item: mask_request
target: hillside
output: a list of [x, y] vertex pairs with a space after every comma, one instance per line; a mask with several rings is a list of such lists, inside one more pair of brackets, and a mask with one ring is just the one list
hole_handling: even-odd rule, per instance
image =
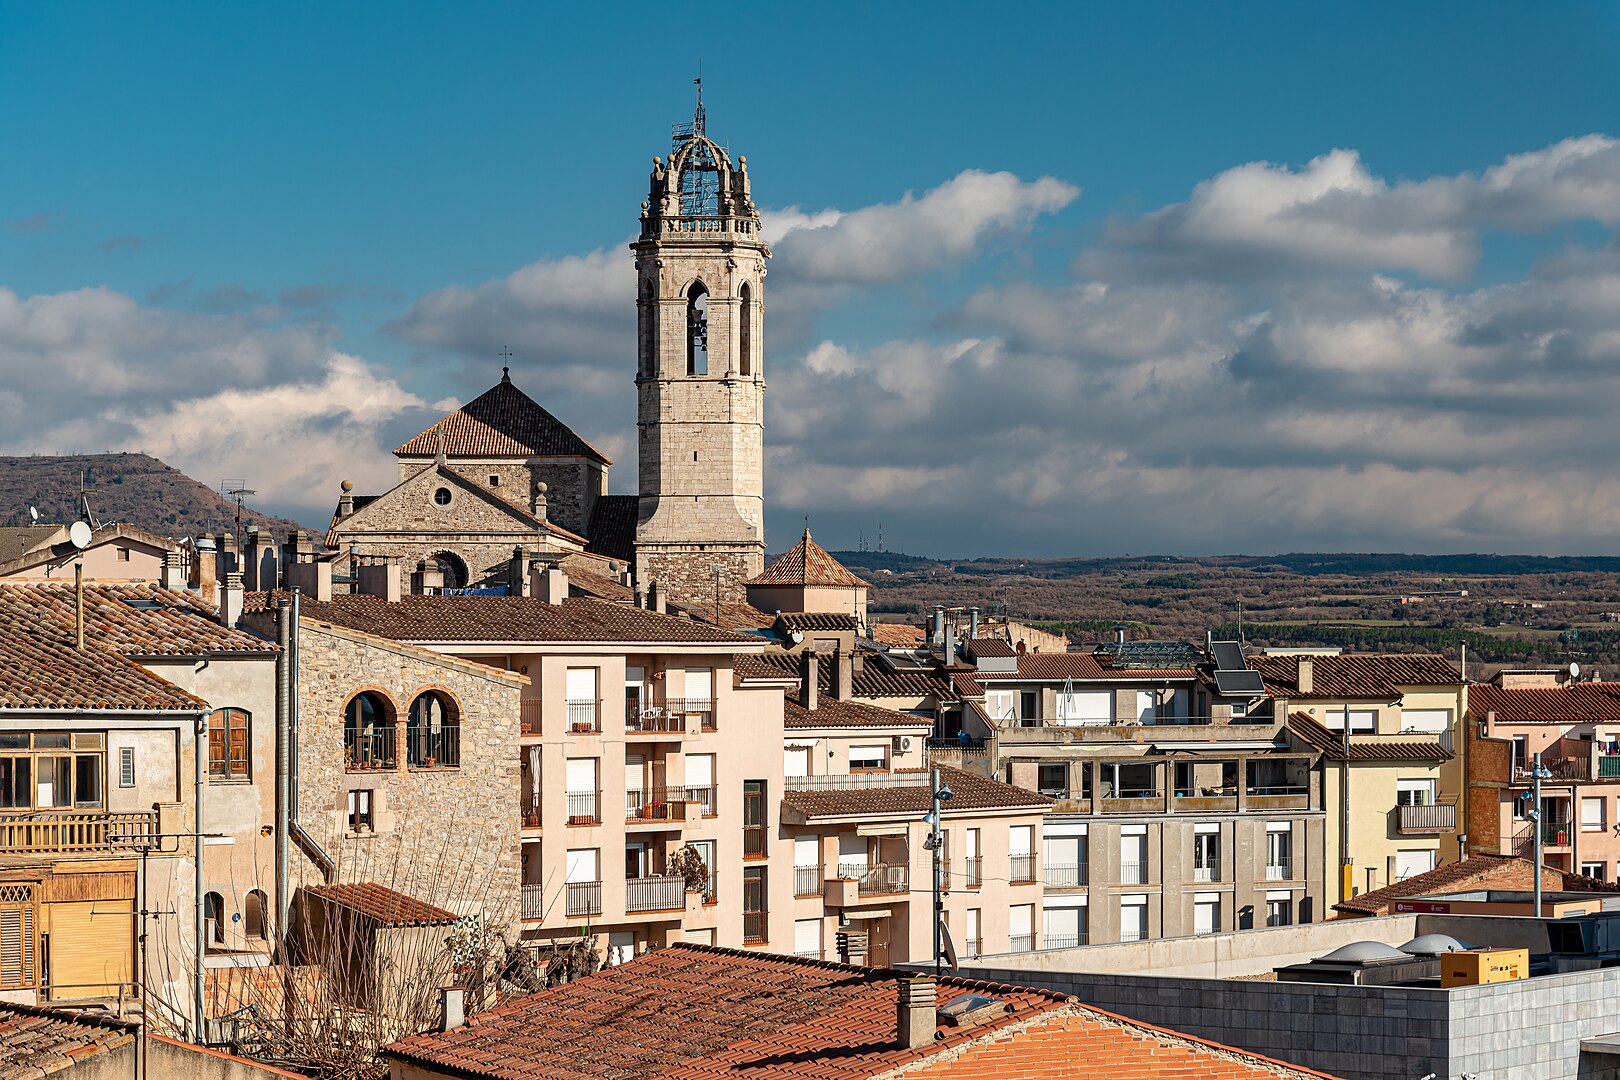
[[[99, 520], [127, 522], [161, 535], [176, 537], [222, 532], [234, 527], [235, 505], [210, 488], [150, 456], [133, 452], [91, 455], [0, 457], [0, 525], [27, 525], [30, 505], [37, 508], [42, 522], [59, 523], [73, 520], [81, 479], [90, 491], [90, 507]], [[244, 509], [243, 520], [282, 538], [300, 525]]]

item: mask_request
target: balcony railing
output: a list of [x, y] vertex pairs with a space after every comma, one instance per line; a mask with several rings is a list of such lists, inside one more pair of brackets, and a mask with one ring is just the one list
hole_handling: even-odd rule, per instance
[[626, 822], [663, 821], [684, 821], [686, 814], [685, 788], [669, 789], [656, 787], [648, 789], [626, 789]]
[[822, 869], [820, 865], [794, 866], [794, 892], [796, 897], [803, 897], [819, 895], [822, 891]]
[[1049, 950], [1070, 948], [1082, 946], [1088, 943], [1086, 934], [1048, 934], [1044, 935], [1043, 948]]
[[600, 792], [570, 792], [566, 794], [567, 805], [568, 825], [597, 824], [601, 823], [600, 800]]
[[1603, 755], [1598, 758], [1598, 778], [1620, 778], [1620, 755]]
[[435, 730], [428, 728], [406, 728], [407, 764], [411, 767], [458, 767], [460, 763], [460, 725], [450, 724]]
[[1457, 821], [1457, 807], [1455, 803], [1439, 803], [1435, 804], [1402, 804], [1397, 807], [1397, 826], [1400, 833], [1438, 832], [1455, 830]]
[[969, 938], [964, 941], [964, 955], [970, 957], [977, 957], [982, 954], [983, 946], [983, 938]]
[[711, 786], [703, 787], [686, 787], [685, 792], [685, 802], [699, 804], [701, 816], [706, 817], [713, 817], [717, 815], [717, 810], [715, 796], [715, 788]]
[[1145, 884], [1148, 879], [1147, 874], [1148, 866], [1146, 862], [1140, 861], [1121, 861], [1119, 880], [1121, 884]]
[[763, 912], [745, 912], [743, 916], [743, 935], [745, 944], [764, 944], [767, 940], [767, 915]]
[[536, 797], [520, 804], [520, 817], [523, 828], [538, 828], [542, 827], [541, 807], [540, 800]]
[[601, 915], [603, 910], [602, 899], [602, 881], [590, 881], [588, 882], [570, 882], [566, 884], [566, 910], [568, 916]]
[[56, 811], [43, 810], [29, 813], [0, 815], [0, 852], [67, 852], [108, 850], [114, 842], [134, 847], [156, 836], [157, 814], [153, 812], [110, 813], [102, 810], [74, 811]]
[[665, 704], [665, 709], [669, 713], [683, 716], [687, 726], [685, 730], [698, 730], [706, 732], [717, 731], [714, 700], [706, 698], [669, 699]]
[[597, 733], [601, 732], [599, 700], [571, 699], [566, 702], [568, 731], [572, 733]]
[[1009, 880], [1013, 883], [1033, 883], [1036, 879], [1035, 858], [1032, 854], [1018, 855], [1010, 855], [1010, 865]]
[[1044, 866], [1044, 881], [1048, 887], [1070, 887], [1083, 886], [1088, 883], [1088, 866], [1084, 864], [1056, 864], [1049, 862]]
[[965, 886], [971, 888], [979, 888], [982, 883], [982, 857], [969, 857], [965, 859], [964, 880]]
[[368, 732], [346, 731], [345, 736], [344, 760], [346, 769], [350, 772], [391, 770], [397, 767], [396, 741], [396, 730], [393, 725], [375, 727]]
[[520, 735], [536, 736], [542, 734], [542, 701], [538, 699], [522, 699], [520, 703]]
[[685, 910], [685, 879], [679, 876], [651, 876], [651, 877], [627, 879], [625, 909], [627, 913], [638, 913]]
[[643, 709], [638, 707], [636, 702], [627, 702], [625, 723], [627, 734], [683, 734], [687, 729], [687, 719], [684, 714], [655, 707]]
[[856, 878], [858, 896], [897, 895], [909, 893], [909, 867], [904, 864], [876, 864]]
[[1009, 935], [1009, 951], [1016, 952], [1032, 951], [1035, 947], [1035, 935], [1031, 934]]
[[521, 888], [521, 918], [528, 920], [539, 920], [544, 918], [546, 909], [543, 884], [524, 884]]
[[766, 853], [766, 842], [764, 825], [744, 825], [743, 830], [743, 853], [745, 858], [762, 858]]
[[1265, 879], [1269, 881], [1285, 881], [1293, 879], [1292, 859], [1285, 858], [1283, 859], [1274, 859], [1267, 862], [1265, 869]]
[[1221, 881], [1220, 872], [1220, 865], [1218, 860], [1208, 862], [1202, 865], [1195, 865], [1193, 869], [1193, 882], [1217, 882]]

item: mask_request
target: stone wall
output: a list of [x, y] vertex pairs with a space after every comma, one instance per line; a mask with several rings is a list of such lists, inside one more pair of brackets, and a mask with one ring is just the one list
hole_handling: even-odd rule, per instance
[[[520, 878], [518, 724], [523, 677], [305, 619], [301, 623], [299, 649], [299, 822], [338, 864], [338, 881], [372, 881], [459, 913], [481, 912], [489, 929], [515, 928]], [[460, 767], [407, 768], [404, 732], [410, 701], [430, 687], [448, 695], [460, 709]], [[396, 709], [397, 767], [387, 771], [353, 771], [344, 766], [344, 709], [350, 698], [367, 688], [378, 693]], [[348, 794], [357, 790], [371, 791], [376, 831], [355, 833], [347, 825]], [[307, 859], [295, 860], [297, 884], [319, 884], [320, 874]]]
[[751, 547], [743, 550], [727, 549], [714, 544], [689, 546], [661, 545], [651, 548], [637, 544], [636, 581], [644, 586], [655, 579], [666, 599], [694, 605], [713, 605], [716, 591], [715, 566], [722, 567], [719, 589], [722, 602], [745, 603], [747, 598], [742, 582], [760, 573], [763, 568], [763, 549]]

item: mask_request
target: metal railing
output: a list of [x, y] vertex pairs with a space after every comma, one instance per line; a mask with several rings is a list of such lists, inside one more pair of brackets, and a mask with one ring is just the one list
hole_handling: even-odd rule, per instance
[[18, 814], [0, 814], [0, 852], [70, 852], [108, 849], [111, 845], [110, 837], [117, 837], [122, 844], [157, 836], [157, 816], [155, 812], [58, 811], [43, 810]]
[[626, 822], [647, 821], [684, 821], [686, 814], [685, 788], [670, 789], [658, 787], [647, 789], [626, 789]]
[[436, 730], [424, 727], [407, 728], [406, 734], [407, 748], [407, 764], [411, 767], [459, 767], [460, 747], [460, 729], [458, 724], [448, 724]]
[[1145, 884], [1147, 880], [1148, 863], [1142, 861], [1121, 861], [1119, 880], [1121, 884]]
[[1402, 804], [1397, 806], [1397, 827], [1402, 832], [1448, 831], [1456, 829], [1457, 807], [1455, 803], [1436, 803], [1432, 804]]
[[982, 857], [969, 857], [964, 860], [964, 882], [966, 887], [973, 888], [981, 887], [982, 881]]
[[814, 896], [822, 892], [822, 869], [820, 865], [794, 866], [794, 893], [796, 897]]
[[857, 893], [861, 896], [896, 895], [909, 892], [909, 867], [905, 864], [880, 864], [873, 866], [857, 878]]
[[1284, 785], [1247, 785], [1244, 790], [1247, 796], [1301, 796], [1309, 794], [1308, 786], [1301, 784], [1286, 784]]
[[520, 735], [540, 735], [542, 731], [542, 701], [538, 699], [521, 699], [520, 704]]
[[1056, 864], [1049, 862], [1044, 866], [1044, 880], [1046, 885], [1052, 887], [1071, 887], [1088, 885], [1088, 864]]
[[1268, 860], [1265, 869], [1265, 879], [1269, 881], [1282, 881], [1291, 880], [1293, 876], [1291, 857], [1272, 861]]
[[1035, 934], [1009, 935], [1009, 952], [1022, 952], [1035, 950]]
[[1010, 863], [1009, 880], [1013, 883], [1030, 883], [1036, 880], [1035, 856], [1031, 854], [1017, 855], [1010, 855]]
[[601, 729], [599, 701], [584, 699], [569, 699], [566, 704], [568, 731], [572, 733], [599, 733]]
[[708, 698], [686, 698], [684, 699], [670, 699], [664, 704], [667, 712], [683, 716], [689, 729], [694, 728], [707, 732], [717, 731], [714, 701]]
[[654, 734], [683, 734], [687, 729], [687, 722], [684, 714], [655, 707], [641, 709], [633, 702], [627, 702], [625, 725], [627, 733]]
[[1148, 939], [1145, 931], [1137, 929], [1122, 929], [1120, 935], [1120, 940], [1122, 943], [1137, 942]]
[[522, 827], [527, 828], [538, 828], [542, 826], [541, 803], [537, 796], [526, 802], [520, 804], [520, 815]]
[[568, 916], [601, 915], [603, 910], [602, 899], [602, 881], [570, 882], [566, 884], [566, 912]]
[[1214, 860], [1201, 865], [1194, 865], [1193, 870], [1193, 882], [1217, 882], [1221, 881], [1219, 860]]
[[1088, 943], [1086, 934], [1048, 934], [1044, 935], [1043, 948], [1047, 950], [1070, 948], [1082, 946]]
[[798, 957], [817, 960], [823, 959], [823, 954], [821, 948], [806, 950], [797, 950], [794, 955]]
[[524, 884], [521, 888], [520, 912], [523, 919], [528, 920], [539, 920], [544, 918], [546, 908], [543, 884], [536, 883], [532, 884]]
[[743, 830], [743, 851], [745, 858], [755, 858], [764, 857], [766, 850], [765, 829], [763, 825], [744, 825]]
[[982, 938], [972, 938], [966, 939], [964, 943], [965, 955], [971, 957], [976, 957], [982, 954], [983, 946], [983, 939]]
[[1606, 755], [1598, 757], [1598, 778], [1620, 778], [1620, 755]]
[[715, 788], [711, 786], [704, 787], [686, 787], [685, 792], [685, 801], [699, 804], [701, 817], [712, 817], [717, 815]]
[[764, 944], [767, 940], [767, 916], [765, 912], [745, 912], [743, 916], [743, 935], [745, 944]]
[[396, 742], [396, 730], [393, 725], [375, 727], [368, 732], [346, 729], [344, 755], [346, 769], [351, 772], [395, 769], [397, 765]]
[[685, 906], [685, 881], [683, 877], [666, 875], [626, 879], [625, 909], [627, 913], [636, 913], [683, 910]]
[[588, 824], [596, 824], [601, 822], [600, 802], [600, 791], [590, 792], [570, 792], [566, 794], [568, 825]]

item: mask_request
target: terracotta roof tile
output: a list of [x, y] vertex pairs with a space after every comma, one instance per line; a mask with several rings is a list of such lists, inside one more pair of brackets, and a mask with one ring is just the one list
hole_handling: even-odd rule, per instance
[[[956, 693], [949, 677], [936, 671], [897, 671], [876, 655], [867, 655], [861, 672], [852, 675], [852, 696], [859, 698], [933, 698], [937, 701], [956, 701]], [[766, 654], [760, 658], [761, 665], [772, 667], [784, 677], [797, 679], [802, 676], [799, 655], [776, 652]], [[834, 674], [834, 662], [830, 656], [821, 656], [818, 668], [818, 689], [826, 693], [832, 689]]]
[[1487, 712], [1495, 712], [1497, 721], [1514, 722], [1580, 722], [1620, 720], [1620, 683], [1581, 683], [1571, 686], [1515, 688], [1505, 688], [1491, 684], [1474, 684], [1469, 687], [1469, 711], [1475, 718], [1483, 718]]
[[398, 456], [434, 457], [442, 447], [447, 457], [515, 457], [548, 456], [583, 457], [606, 463], [610, 460], [503, 377], [501, 382], [393, 451]]
[[402, 927], [444, 925], [456, 922], [459, 917], [444, 909], [375, 883], [359, 882], [304, 887], [305, 891], [328, 902], [363, 914], [384, 927]]
[[36, 1077], [52, 1075], [92, 1058], [101, 1056], [135, 1041], [139, 1024], [106, 1016], [43, 1007], [6, 1003], [0, 1005], [0, 1075], [7, 1077]]
[[776, 560], [759, 575], [749, 580], [744, 584], [767, 586], [870, 587], [868, 583], [854, 575], [815, 542], [806, 528], [800, 541]]
[[[1435, 740], [1375, 741], [1351, 731], [1349, 761], [1415, 760], [1442, 761], [1451, 759], [1454, 755]], [[1331, 760], [1344, 760], [1343, 734], [1328, 728], [1307, 713], [1293, 711], [1287, 719], [1288, 730], [1309, 746]]]
[[926, 643], [927, 633], [923, 627], [901, 623], [876, 623], [871, 625], [871, 639], [879, 644], [894, 648], [916, 648]]
[[825, 612], [782, 612], [776, 617], [787, 629], [805, 631], [855, 631], [859, 629], [859, 622], [853, 614]]
[[[783, 791], [783, 804], [807, 819], [872, 814], [920, 814], [930, 811], [932, 803], [925, 770], [907, 770], [889, 774], [902, 780], [920, 777], [921, 783], [853, 788], [825, 788]], [[1053, 805], [1054, 800], [1040, 794], [946, 766], [939, 766], [942, 781], [951, 789], [953, 796], [947, 806], [947, 811], [1027, 808], [1033, 812], [1041, 811]]]
[[26, 526], [0, 527], [0, 563], [6, 562], [26, 554], [55, 539], [63, 531], [60, 525], [30, 525]]
[[[1532, 889], [1534, 885], [1533, 861], [1506, 855], [1481, 853], [1346, 900], [1334, 905], [1335, 910], [1371, 915], [1387, 915], [1396, 900], [1477, 889]], [[1549, 867], [1543, 867], [1543, 888], [1557, 890], [1604, 891], [1620, 891], [1620, 886]]]
[[802, 728], [845, 727], [857, 728], [870, 727], [932, 727], [931, 719], [858, 702], [838, 700], [818, 693], [817, 708], [809, 711], [803, 707], [798, 693], [794, 692], [785, 700], [784, 725], [787, 729]]
[[978, 638], [968, 641], [966, 647], [976, 657], [1011, 657], [1017, 655], [1016, 651], [1011, 643], [998, 638]]
[[1313, 686], [1309, 693], [1300, 692], [1297, 685], [1300, 656], [1250, 656], [1249, 661], [1262, 675], [1269, 693], [1293, 700], [1352, 698], [1385, 700], [1400, 697], [1401, 686], [1454, 686], [1463, 683], [1460, 673], [1445, 658], [1437, 654], [1345, 654], [1312, 656]]
[[1013, 1010], [981, 1026], [960, 1029], [941, 1024], [936, 1041], [922, 1051], [901, 1050], [893, 1043], [900, 973], [754, 952], [681, 944], [654, 951], [626, 963], [478, 1014], [456, 1030], [412, 1036], [384, 1048], [385, 1057], [453, 1069], [462, 1076], [613, 1078], [617, 1080], [686, 1080], [746, 1076], [814, 1077], [835, 1080], [867, 1078], [924, 1055], [952, 1050], [994, 1029], [1061, 1007], [1067, 999], [1052, 992], [953, 978], [940, 979], [938, 996], [942, 1004], [963, 992], [977, 992], [1005, 1000]]
[[537, 598], [489, 596], [403, 596], [397, 603], [366, 595], [335, 595], [330, 602], [302, 601], [301, 615], [396, 640], [415, 642], [527, 641], [534, 642], [592, 641], [609, 642], [637, 641], [760, 645], [760, 639], [732, 633], [702, 622], [596, 599], [570, 598], [556, 606]]

